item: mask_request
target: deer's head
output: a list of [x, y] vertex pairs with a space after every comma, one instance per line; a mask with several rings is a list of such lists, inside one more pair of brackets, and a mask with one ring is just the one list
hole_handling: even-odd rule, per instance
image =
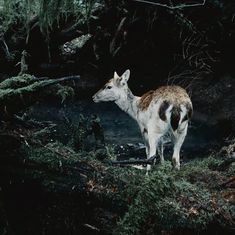
[[113, 78], [108, 81], [103, 87], [102, 89], [101, 89], [92, 97], [94, 102], [101, 102], [112, 101], [116, 101], [126, 95], [128, 86], [127, 83], [128, 80], [130, 75], [130, 70], [126, 70], [122, 75], [123, 76], [118, 76], [118, 75], [115, 71]]

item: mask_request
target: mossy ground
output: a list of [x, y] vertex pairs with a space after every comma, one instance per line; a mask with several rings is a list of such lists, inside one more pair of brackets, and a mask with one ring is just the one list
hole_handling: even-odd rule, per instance
[[214, 224], [218, 227], [223, 228], [233, 228], [235, 220], [235, 191], [234, 187], [226, 186], [222, 186], [230, 177], [234, 176], [235, 165], [233, 164], [225, 171], [221, 171], [217, 170], [217, 166], [223, 162], [223, 158], [212, 156], [202, 159], [196, 159], [183, 164], [180, 171], [173, 170], [171, 163], [167, 161], [162, 165], [155, 165], [148, 177], [144, 170], [140, 170], [130, 167], [119, 167], [110, 165], [110, 158], [109, 151], [106, 150], [107, 158], [101, 163], [96, 157], [97, 151], [83, 152], [77, 153], [68, 147], [57, 142], [40, 148], [34, 148], [27, 152], [27, 158], [39, 164], [44, 164], [50, 169], [60, 172], [64, 172], [67, 168], [67, 175], [77, 175], [74, 171], [75, 167], [86, 163], [92, 170], [85, 181], [86, 191], [90, 193], [96, 194], [101, 201], [109, 201], [114, 207], [110, 209], [116, 214], [116, 221], [113, 234], [165, 234], [178, 234], [183, 231], [191, 231], [192, 234], [199, 234], [209, 228]]
[[[15, 147], [16, 157], [12, 158], [6, 156], [3, 162], [7, 167], [2, 166], [7, 175], [6, 179], [2, 181], [6, 188], [10, 187], [8, 180], [13, 178], [25, 181], [36, 182], [37, 189], [42, 191], [51, 198], [51, 207], [55, 206], [58, 209], [52, 211], [40, 209], [41, 217], [52, 217], [51, 222], [62, 221], [73, 224], [73, 231], [79, 231], [80, 226], [91, 221], [99, 228], [100, 234], [136, 235], [167, 234], [204, 234], [218, 229], [229, 234], [235, 226], [235, 194], [234, 181], [228, 182], [234, 177], [235, 171], [234, 162], [226, 168], [221, 170], [220, 165], [228, 158], [219, 153], [215, 155], [183, 162], [180, 171], [173, 170], [170, 160], [154, 166], [147, 177], [146, 171], [137, 169], [130, 166], [113, 166], [111, 160], [116, 159], [114, 147], [100, 145], [96, 145], [94, 137], [93, 142], [94, 146], [90, 149], [76, 148], [73, 142], [77, 142], [77, 138], [73, 138], [66, 144], [59, 141], [61, 132], [55, 134], [52, 123], [41, 124], [36, 122], [36, 126], [29, 128], [16, 126], [4, 132], [4, 136], [8, 135], [19, 140], [22, 144]], [[53, 225], [44, 221], [33, 223], [44, 224], [44, 230], [51, 230]], [[79, 128], [72, 128], [74, 137], [80, 134], [82, 124]], [[68, 203], [70, 207], [66, 209], [66, 220], [61, 212], [66, 208]], [[54, 205], [54, 198], [60, 198], [60, 203]], [[89, 126], [89, 120], [84, 119], [82, 123]], [[6, 152], [13, 152], [13, 145]], [[64, 226], [60, 223], [58, 231]], [[69, 212], [75, 208], [73, 215]], [[26, 189], [31, 193], [30, 188]], [[26, 122], [31, 121], [27, 118]]]

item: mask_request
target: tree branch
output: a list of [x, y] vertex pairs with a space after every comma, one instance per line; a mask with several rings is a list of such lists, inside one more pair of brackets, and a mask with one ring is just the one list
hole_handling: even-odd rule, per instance
[[156, 155], [153, 156], [147, 159], [138, 159], [122, 160], [121, 161], [113, 160], [111, 161], [112, 165], [122, 165], [137, 164], [147, 164], [152, 165], [156, 162], [153, 161], [156, 159]]
[[201, 6], [205, 5], [206, 1], [207, 0], [203, 0], [203, 2], [199, 3], [186, 4], [184, 3], [173, 6], [169, 6], [168, 4], [163, 4], [155, 2], [144, 0], [132, 0], [134, 1], [144, 3], [150, 4], [158, 6], [165, 7], [172, 10], [185, 8], [194, 7]]
[[220, 184], [220, 187], [225, 187], [235, 181], [235, 176], [233, 176], [231, 177], [224, 182]]

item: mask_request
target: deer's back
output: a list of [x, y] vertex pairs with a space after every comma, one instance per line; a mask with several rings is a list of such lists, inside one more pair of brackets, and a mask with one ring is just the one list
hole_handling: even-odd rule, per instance
[[178, 106], [182, 104], [185, 105], [190, 105], [191, 107], [191, 101], [186, 91], [186, 90], [179, 86], [163, 86], [155, 90], [152, 90], [148, 92], [141, 96], [139, 101], [138, 106], [141, 111], [147, 110], [151, 103], [153, 102], [157, 103], [158, 101], [160, 102], [164, 102], [166, 101], [174, 106]]

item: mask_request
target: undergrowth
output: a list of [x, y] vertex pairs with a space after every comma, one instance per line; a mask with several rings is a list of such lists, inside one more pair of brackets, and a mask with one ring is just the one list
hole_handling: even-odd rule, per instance
[[145, 172], [131, 167], [115, 167], [110, 164], [110, 152], [106, 151], [107, 159], [101, 162], [96, 158], [97, 150], [77, 153], [68, 147], [63, 146], [60, 142], [48, 144], [45, 147], [28, 150], [28, 157], [30, 160], [45, 164], [50, 168], [59, 171], [64, 168], [85, 163], [92, 167], [92, 173], [87, 180], [87, 190], [91, 193], [95, 193], [98, 198], [102, 201], [110, 201], [113, 206], [112, 210], [119, 216], [112, 234], [119, 235], [148, 234], [175, 234], [174, 231], [193, 231], [193, 234], [204, 231], [214, 224], [222, 228], [225, 227], [230, 228], [234, 227], [235, 221], [235, 188], [221, 187], [222, 183], [234, 175], [234, 164], [226, 171], [220, 171], [215, 169], [223, 160], [217, 157], [210, 157], [202, 159], [196, 159], [183, 164], [180, 171], [173, 170], [170, 162], [166, 161], [163, 165], [155, 165], [148, 177]]
[[[172, 165], [168, 162], [162, 166], [155, 167], [148, 178], [144, 175], [140, 176], [137, 185], [135, 179], [131, 184], [130, 181], [127, 189], [121, 194], [125, 194], [126, 202], [129, 205], [127, 210], [119, 220], [116, 228], [114, 234], [122, 235], [135, 234], [161, 234], [162, 231], [191, 230], [198, 232], [204, 230], [211, 224], [215, 223], [220, 226], [234, 226], [235, 219], [234, 214], [235, 207], [234, 202], [234, 198], [229, 199], [223, 196], [224, 191], [218, 188], [220, 184], [224, 179], [226, 173], [217, 172], [209, 168], [218, 164], [221, 160], [211, 157], [201, 160], [197, 160], [184, 164], [179, 172], [172, 170]], [[235, 193], [234, 190], [230, 193]]]

